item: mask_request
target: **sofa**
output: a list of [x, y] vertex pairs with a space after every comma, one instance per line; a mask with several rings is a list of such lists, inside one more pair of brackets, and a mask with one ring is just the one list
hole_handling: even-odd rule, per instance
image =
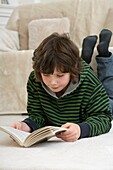
[[[71, 39], [76, 43], [79, 48], [81, 53], [82, 42], [85, 37], [89, 35], [98, 35], [104, 27], [113, 31], [113, 0], [64, 0], [57, 0], [57, 2], [43, 3], [39, 3], [17, 6], [13, 11], [5, 28], [0, 29], [0, 125], [10, 125], [14, 122], [20, 120], [20, 121], [27, 117], [27, 112], [26, 108], [27, 104], [27, 97], [26, 86], [29, 75], [32, 70], [32, 58], [34, 49], [39, 45], [42, 40], [53, 32], [68, 33]], [[110, 132], [93, 138], [79, 140], [73, 143], [67, 143], [55, 138], [51, 139], [50, 141], [38, 144], [27, 149], [25, 148], [21, 148], [7, 135], [0, 131], [0, 151], [1, 155], [0, 162], [0, 170], [19, 169], [56, 170], [113, 170], [113, 163], [112, 159], [113, 155], [113, 129], [111, 128]], [[91, 65], [97, 75], [95, 57], [97, 54], [96, 48], [95, 48]], [[110, 51], [113, 52], [113, 37], [110, 44]]]
[[[42, 40], [44, 38], [53, 32], [57, 32], [62, 33], [64, 32], [69, 33], [70, 37], [77, 45], [81, 49], [83, 38], [88, 35], [92, 35], [96, 34], [99, 35], [99, 33], [103, 28], [107, 28], [113, 30], [113, 22], [112, 18], [113, 14], [113, 4], [112, 0], [109, 0], [107, 4], [105, 0], [100, 0], [98, 3], [98, 0], [67, 0], [63, 1], [59, 0], [57, 2], [47, 3], [40, 3], [24, 5], [19, 6], [15, 8], [5, 28], [0, 30], [1, 31], [0, 36], [0, 65], [1, 63], [0, 72], [0, 81], [1, 79], [0, 88], [0, 113], [2, 114], [15, 113], [19, 114], [20, 113], [26, 113], [26, 104], [27, 100], [26, 85], [28, 77], [32, 69], [32, 61], [33, 51], [39, 44]], [[95, 56], [91, 64], [96, 73], [96, 67]], [[112, 39], [110, 46], [113, 47], [113, 41]]]

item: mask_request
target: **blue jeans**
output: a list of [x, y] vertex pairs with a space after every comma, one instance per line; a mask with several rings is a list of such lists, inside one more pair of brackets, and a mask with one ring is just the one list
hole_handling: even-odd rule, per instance
[[110, 57], [102, 57], [96, 56], [97, 66], [97, 71], [98, 77], [104, 86], [109, 97], [110, 103], [110, 109], [111, 107], [112, 114], [113, 116], [113, 56], [112, 53]]

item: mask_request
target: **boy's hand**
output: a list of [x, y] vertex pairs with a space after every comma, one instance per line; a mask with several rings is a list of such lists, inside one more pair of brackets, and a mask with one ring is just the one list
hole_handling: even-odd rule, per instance
[[31, 132], [31, 129], [26, 123], [22, 122], [18, 122], [14, 123], [11, 127], [12, 127], [16, 129], [28, 132]]
[[67, 123], [61, 126], [62, 127], [66, 128], [68, 129], [64, 132], [59, 133], [58, 132], [57, 137], [60, 138], [65, 141], [69, 142], [73, 142], [77, 140], [78, 140], [79, 136], [80, 138], [81, 131], [80, 126], [76, 124], [72, 123]]

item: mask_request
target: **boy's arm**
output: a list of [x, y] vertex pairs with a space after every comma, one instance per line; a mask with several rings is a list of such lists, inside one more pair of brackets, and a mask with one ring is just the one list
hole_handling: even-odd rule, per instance
[[34, 72], [31, 72], [27, 85], [28, 98], [27, 105], [27, 109], [29, 117], [24, 120], [23, 122], [25, 122], [32, 130], [33, 131], [46, 125], [46, 121], [44, 115], [43, 115], [41, 106], [40, 101], [38, 95], [39, 97], [38, 91], [36, 86], [36, 82], [34, 76]]
[[79, 125], [81, 129], [81, 134], [80, 138], [81, 138], [85, 137], [89, 135], [89, 137], [99, 135], [105, 133], [106, 133], [110, 130], [111, 126], [112, 115], [110, 111], [109, 103], [109, 99], [103, 86], [101, 85], [103, 84], [99, 84], [94, 90], [90, 98], [90, 100], [86, 109], [86, 111], [87, 117], [85, 121], [81, 123], [79, 123]]

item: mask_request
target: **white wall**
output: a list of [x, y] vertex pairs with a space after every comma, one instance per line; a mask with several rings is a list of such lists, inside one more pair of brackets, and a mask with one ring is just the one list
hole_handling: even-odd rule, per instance
[[2, 3], [6, 4], [6, 1], [9, 3], [7, 4], [17, 5], [24, 4], [33, 3], [40, 2], [40, 0], [5, 0], [0, 0], [0, 4], [4, 4]]
[[40, 2], [40, 0], [18, 0], [19, 5], [20, 4], [33, 3]]
[[0, 4], [3, 3], [9, 2], [7, 3], [14, 5], [19, 5], [24, 4], [33, 3], [44, 2], [44, 3], [48, 2], [59, 1], [57, 0], [0, 0]]
[[52, 1], [50, 2], [57, 1], [59, 0], [16, 0], [20, 3], [19, 4], [28, 3], [32, 3], [35, 2], [33, 3], [41, 2], [45, 2], [43, 3], [48, 2]]

